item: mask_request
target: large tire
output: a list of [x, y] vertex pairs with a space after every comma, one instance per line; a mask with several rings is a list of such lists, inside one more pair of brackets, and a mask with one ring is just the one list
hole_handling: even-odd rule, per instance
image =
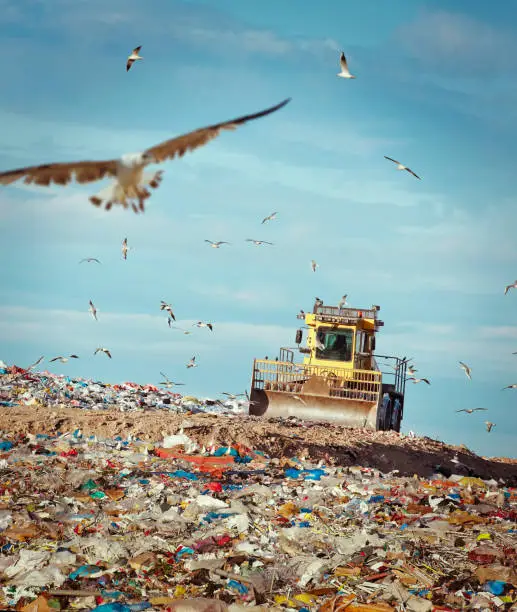
[[380, 404], [378, 411], [377, 425], [377, 429], [384, 431], [390, 429], [391, 425], [393, 403], [392, 405], [392, 398], [386, 393], [383, 397]]

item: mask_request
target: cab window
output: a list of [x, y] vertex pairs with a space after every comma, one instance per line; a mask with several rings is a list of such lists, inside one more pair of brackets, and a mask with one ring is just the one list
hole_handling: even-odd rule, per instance
[[353, 335], [355, 331], [348, 329], [334, 330], [335, 329], [318, 329], [317, 334], [316, 358], [319, 359], [339, 361], [352, 361]]

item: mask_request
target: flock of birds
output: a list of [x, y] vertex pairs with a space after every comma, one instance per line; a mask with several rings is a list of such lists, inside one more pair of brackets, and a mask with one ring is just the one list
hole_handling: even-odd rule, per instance
[[[107, 160], [48, 163], [0, 172], [0, 185], [9, 185], [21, 179], [27, 184], [35, 184], [41, 186], [66, 185], [74, 179], [80, 184], [93, 182], [108, 177], [114, 178], [113, 183], [88, 199], [93, 205], [110, 210], [113, 205], [120, 205], [127, 209], [130, 205], [135, 213], [145, 212], [145, 202], [151, 195], [148, 188], [157, 189], [161, 183], [163, 171], [144, 172], [145, 167], [179, 157], [207, 144], [225, 130], [233, 130], [249, 121], [267, 116], [286, 106], [292, 100], [288, 98], [274, 106], [260, 111], [198, 129], [164, 141], [141, 152], [125, 154], [118, 159]], [[172, 325], [176, 319], [171, 305], [162, 300], [159, 308], [166, 313], [169, 327], [180, 330], [187, 335], [192, 332]], [[356, 79], [350, 72], [345, 55], [342, 51], [339, 59], [340, 71], [336, 76], [346, 79]], [[407, 366], [408, 379], [415, 384], [422, 382], [431, 385], [427, 378], [415, 377], [417, 370], [409, 360], [402, 360]], [[126, 73], [130, 70], [135, 62], [142, 60], [141, 46], [136, 46], [126, 60]], [[392, 157], [383, 157], [397, 166], [397, 170], [406, 172], [417, 179], [422, 180], [413, 170]], [[58, 356], [49, 361], [65, 363], [71, 359], [78, 359], [77, 354]], [[266, 241], [249, 238], [245, 240], [255, 246], [274, 245]], [[192, 325], [213, 331], [213, 323], [198, 321]], [[229, 242], [205, 240], [211, 248], [217, 249]], [[97, 347], [94, 354], [103, 353], [112, 359], [111, 351], [104, 347]], [[122, 257], [126, 260], [129, 249], [126, 237], [122, 244]], [[471, 367], [460, 361], [460, 366], [471, 381]], [[97, 320], [97, 308], [90, 299], [89, 310], [93, 318]], [[169, 387], [181, 384], [171, 381], [162, 373], [166, 381], [159, 384]], [[101, 263], [97, 258], [87, 257], [79, 263]], [[473, 408], [456, 411], [470, 414], [487, 408]], [[517, 280], [505, 287], [505, 295], [512, 289], [517, 289]], [[263, 224], [276, 218], [277, 212], [273, 212], [262, 220]], [[187, 368], [198, 367], [195, 356], [186, 364]], [[311, 260], [311, 268], [314, 273], [320, 266], [315, 260]], [[491, 431], [496, 424], [486, 420], [487, 432]], [[517, 384], [509, 385], [504, 389], [516, 389]], [[232, 394], [224, 393], [234, 399], [238, 397]], [[42, 356], [31, 368], [41, 362]], [[346, 303], [346, 294], [341, 302]]]

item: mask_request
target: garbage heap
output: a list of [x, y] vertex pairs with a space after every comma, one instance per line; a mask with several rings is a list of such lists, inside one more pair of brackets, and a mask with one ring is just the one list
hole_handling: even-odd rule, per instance
[[155, 410], [167, 410], [171, 412], [181, 413], [185, 412], [238, 413], [247, 410], [238, 402], [201, 399], [190, 396], [183, 396], [166, 388], [161, 388], [150, 384], [144, 385], [132, 382], [113, 384], [81, 378], [77, 378], [46, 372], [36, 372], [13, 365], [9, 366], [0, 360], [0, 407], [8, 408], [21, 405], [28, 406], [63, 407], [93, 410], [108, 410], [114, 408], [122, 412], [131, 412]]
[[517, 491], [500, 482], [456, 475], [420, 479], [359, 467], [332, 467], [321, 462], [315, 465], [296, 457], [271, 457], [236, 443], [226, 447], [200, 448], [188, 435], [188, 426], [154, 444], [137, 439], [98, 439], [76, 431], [54, 435], [34, 434], [19, 436], [0, 433], [0, 608], [34, 612], [78, 609], [121, 612], [143, 610], [223, 611], [227, 610], [370, 611], [410, 610], [418, 612], [467, 609], [496, 610], [517, 609]]

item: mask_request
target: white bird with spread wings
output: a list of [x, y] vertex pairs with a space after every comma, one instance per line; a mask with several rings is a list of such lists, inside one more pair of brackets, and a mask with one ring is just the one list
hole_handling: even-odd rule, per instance
[[344, 52], [341, 52], [340, 58], [340, 62], [341, 72], [336, 75], [340, 77], [348, 79], [355, 79], [356, 77], [349, 72], [349, 70], [346, 58]]
[[104, 204], [106, 210], [110, 210], [113, 205], [120, 205], [127, 209], [130, 204], [135, 213], [145, 211], [145, 201], [151, 194], [147, 187], [156, 189], [161, 181], [163, 171], [144, 172], [144, 168], [151, 164], [157, 164], [176, 157], [181, 157], [188, 151], [192, 151], [206, 144], [218, 136], [222, 130], [232, 130], [249, 121], [271, 114], [286, 105], [291, 100], [289, 98], [276, 105], [259, 112], [202, 128], [165, 141], [142, 152], [123, 155], [120, 159], [53, 163], [24, 167], [0, 173], [0, 185], [8, 185], [23, 178], [25, 183], [48, 186], [52, 183], [59, 185], [66, 185], [74, 178], [78, 184], [90, 183], [108, 177], [115, 178], [114, 182], [89, 199], [92, 204], [99, 207]]

